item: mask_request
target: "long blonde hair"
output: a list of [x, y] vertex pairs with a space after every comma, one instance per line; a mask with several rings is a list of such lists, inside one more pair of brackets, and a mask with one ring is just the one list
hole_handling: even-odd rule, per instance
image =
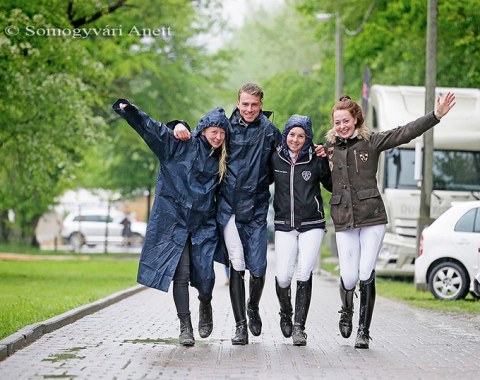
[[221, 182], [225, 176], [227, 172], [227, 156], [226, 141], [224, 140], [222, 144], [221, 151], [219, 159], [219, 182]]

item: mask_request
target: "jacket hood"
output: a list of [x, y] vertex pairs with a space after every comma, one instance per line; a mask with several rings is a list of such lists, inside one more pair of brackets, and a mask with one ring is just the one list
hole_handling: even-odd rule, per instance
[[305, 143], [302, 148], [297, 159], [301, 158], [309, 152], [312, 146], [313, 138], [313, 133], [311, 119], [307, 116], [294, 114], [287, 121], [284, 129], [282, 133], [281, 149], [285, 157], [289, 157], [288, 147], [287, 142], [287, 136], [291, 129], [295, 127], [299, 127], [303, 129], [306, 134], [306, 138]]
[[[362, 127], [357, 128], [358, 132], [356, 137], [359, 139], [363, 139], [367, 141], [369, 141], [372, 134], [372, 132], [369, 128], [364, 125], [360, 126]], [[325, 136], [326, 138], [326, 142], [330, 144], [334, 144], [339, 140], [345, 140], [339, 137], [338, 137], [334, 127], [327, 132]]]
[[204, 116], [200, 119], [194, 131], [192, 131], [192, 135], [195, 137], [199, 136], [203, 130], [209, 127], [217, 127], [223, 129], [227, 134], [229, 126], [229, 121], [225, 114], [224, 108], [217, 107], [210, 111]]

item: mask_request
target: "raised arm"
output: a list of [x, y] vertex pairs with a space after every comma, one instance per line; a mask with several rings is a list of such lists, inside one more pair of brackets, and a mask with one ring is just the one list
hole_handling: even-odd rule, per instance
[[173, 137], [173, 131], [164, 124], [153, 119], [144, 112], [140, 110], [134, 105], [126, 99], [119, 99], [112, 107], [114, 111], [124, 118], [128, 123], [142, 138], [159, 159], [164, 159], [171, 155], [173, 152], [177, 143]]

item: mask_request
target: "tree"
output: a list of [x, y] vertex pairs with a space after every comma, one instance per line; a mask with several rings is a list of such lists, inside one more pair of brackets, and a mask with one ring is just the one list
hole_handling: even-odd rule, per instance
[[[205, 8], [216, 9], [217, 1], [202, 0], [194, 2], [183, 0], [156, 1], [124, 0], [97, 1], [93, 0], [75, 1], [41, 0], [36, 2], [24, 1], [4, 1], [0, 7], [0, 27], [8, 32], [0, 37], [0, 87], [3, 93], [1, 108], [0, 152], [3, 164], [0, 168], [0, 238], [9, 239], [12, 227], [18, 228], [20, 238], [25, 241], [34, 241], [33, 231], [38, 219], [65, 189], [87, 179], [92, 184], [100, 185], [108, 169], [105, 163], [118, 162], [122, 156], [110, 153], [124, 149], [121, 141], [119, 148], [106, 149], [107, 157], [103, 156], [101, 148], [119, 142], [114, 128], [106, 128], [115, 121], [110, 106], [118, 94], [137, 98], [151, 108], [160, 101], [162, 106], [161, 118], [189, 109], [188, 117], [195, 117], [195, 112], [204, 98], [198, 96], [197, 84], [213, 86], [209, 80], [216, 76], [214, 69], [204, 70], [210, 60], [190, 40], [195, 35], [205, 30], [212, 21], [212, 17], [199, 17]], [[97, 160], [95, 170], [99, 175], [87, 175], [88, 154], [108, 159]], [[7, 217], [12, 210], [16, 218], [16, 225], [11, 225]], [[151, 174], [151, 164], [147, 166], [144, 178]], [[175, 33], [170, 33], [168, 27], [175, 25]], [[115, 181], [108, 181], [111, 186], [120, 187]], [[139, 156], [144, 148], [137, 144]], [[145, 184], [137, 183], [139, 189]]]

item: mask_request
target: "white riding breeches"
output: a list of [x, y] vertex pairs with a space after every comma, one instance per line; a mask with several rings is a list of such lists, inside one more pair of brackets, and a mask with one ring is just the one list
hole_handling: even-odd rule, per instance
[[385, 224], [358, 228], [346, 231], [336, 232], [336, 240], [338, 252], [340, 268], [340, 273], [345, 289], [349, 290], [355, 288], [358, 280], [365, 281], [369, 279], [372, 272], [375, 268], [379, 253], [386, 231], [386, 225]]
[[226, 247], [228, 252], [229, 260], [232, 266], [235, 271], [243, 271], [246, 269], [244, 251], [242, 243], [235, 221], [235, 215], [232, 215], [224, 228], [224, 238]]
[[319, 256], [324, 234], [324, 229], [317, 228], [301, 233], [295, 230], [287, 232], [281, 231], [275, 231], [275, 261], [276, 275], [278, 283], [281, 288], [287, 288], [291, 283], [295, 270], [296, 263], [297, 269], [296, 277], [297, 281], [308, 281], [312, 272], [314, 269]]

